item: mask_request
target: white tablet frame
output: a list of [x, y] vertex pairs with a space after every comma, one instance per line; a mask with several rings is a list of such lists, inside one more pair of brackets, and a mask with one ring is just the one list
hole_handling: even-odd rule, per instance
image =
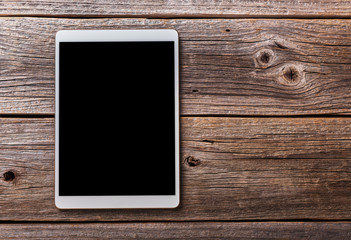
[[[179, 178], [179, 42], [178, 34], [175, 30], [167, 29], [159, 29], [155, 30], [68, 30], [58, 31], [56, 35], [55, 70], [55, 142], [55, 204], [58, 209], [91, 209], [106, 208], [110, 209], [115, 208], [174, 208], [178, 206], [180, 201]], [[59, 53], [59, 42], [102, 42], [104, 41], [174, 41], [174, 69], [175, 74], [174, 78], [175, 100], [175, 168], [176, 195], [126, 196], [59, 196], [59, 132]]]

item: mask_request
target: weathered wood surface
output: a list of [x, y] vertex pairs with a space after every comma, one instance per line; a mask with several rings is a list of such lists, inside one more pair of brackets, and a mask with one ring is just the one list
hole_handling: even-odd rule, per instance
[[163, 18], [186, 17], [266, 17], [314, 17], [318, 18], [325, 17], [349, 17], [351, 12], [351, 2], [347, 0], [338, 1], [322, 0], [315, 1], [305, 0], [294, 1], [290, 0], [266, 1], [234, 0], [207, 1], [203, 0], [189, 1], [185, 1], [169, 0], [165, 1], [155, 0], [145, 0], [141, 1], [133, 0], [130, 1], [126, 0], [113, 1], [109, 0], [96, 0], [74, 1], [65, 0], [57, 1], [51, 0], [45, 1], [37, 0], [25, 1], [5, 0], [0, 3], [0, 16], [52, 16], [60, 17], [64, 16], [75, 17], [153, 17]]
[[282, 222], [264, 222], [260, 223], [256, 222], [241, 223], [217, 222], [191, 222], [183, 223], [103, 223], [72, 224], [68, 223], [58, 224], [0, 224], [0, 238], [3, 239], [51, 239], [55, 238], [64, 239], [143, 239], [307, 239], [312, 240], [319, 239], [338, 240], [351, 238], [351, 222], [309, 222], [305, 223], [301, 222], [286, 223]]
[[[181, 115], [278, 115], [321, 114], [350, 114], [351, 94], [351, 20], [314, 20], [210, 19], [178, 19], [174, 20], [154, 19], [62, 19], [40, 18], [0, 18], [0, 114], [15, 113], [37, 113], [54, 114], [54, 50], [55, 32], [64, 29], [125, 29], [168, 28], [177, 29], [180, 37], [180, 79]], [[100, 80], [96, 83], [111, 84]]]
[[[332, 219], [351, 219], [351, 119], [343, 117], [335, 118], [249, 118], [181, 117], [181, 203], [179, 208], [162, 210], [57, 210], [54, 204], [54, 118], [32, 119], [0, 118], [0, 220], [11, 221], [145, 221], [247, 220]], [[103, 184], [103, 173], [91, 174]], [[117, 152], [117, 156], [131, 160], [133, 155], [124, 156]], [[161, 156], [149, 156], [151, 160]]]

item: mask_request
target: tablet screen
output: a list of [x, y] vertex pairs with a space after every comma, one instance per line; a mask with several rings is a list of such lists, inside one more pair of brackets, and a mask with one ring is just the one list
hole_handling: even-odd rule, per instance
[[60, 42], [59, 53], [59, 125], [59, 196], [148, 195], [174, 195], [176, 190], [175, 163], [175, 131], [174, 42], [165, 42]]

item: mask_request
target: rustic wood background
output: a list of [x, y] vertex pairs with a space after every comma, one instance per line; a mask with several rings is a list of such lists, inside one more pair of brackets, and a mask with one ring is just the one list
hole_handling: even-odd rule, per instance
[[[30, 1], [0, 0], [0, 239], [55, 238], [133, 238], [152, 239], [187, 238], [284, 239], [288, 238], [311, 239], [351, 239], [351, 21], [351, 1], [303, 0], [251, 1], [247, 0], [193, 1], [158, 0], [130, 1], [93, 0], [75, 1], [34, 0]], [[65, 29], [145, 29], [149, 28], [169, 28], [178, 30], [180, 38], [181, 156], [181, 204], [177, 209], [159, 210], [59, 210], [54, 205], [54, 47], [55, 31]], [[106, 112], [106, 118], [116, 113]], [[92, 175], [104, 183], [101, 177]], [[103, 82], [108, 86], [114, 82]]]

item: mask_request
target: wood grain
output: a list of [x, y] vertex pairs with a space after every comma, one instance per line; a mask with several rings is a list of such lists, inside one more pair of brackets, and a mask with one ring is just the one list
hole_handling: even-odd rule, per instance
[[0, 7], [0, 16], [48, 16], [61, 17], [63, 16], [70, 17], [153, 17], [164, 18], [195, 17], [294, 17], [314, 17], [318, 18], [325, 17], [349, 17], [351, 12], [351, 2], [348, 0], [339, 1], [321, 0], [317, 1], [303, 0], [296, 1], [288, 0], [265, 1], [235, 0], [206, 1], [204, 0], [188, 1], [166, 0], [168, 1], [152, 0], [145, 0], [141, 1], [133, 0], [129, 1], [125, 0], [114, 1], [108, 0], [87, 0], [74, 2], [66, 0], [56, 1], [50, 0], [46, 1], [38, 0], [25, 1], [21, 0], [6, 0], [1, 2]]
[[[178, 209], [124, 210], [57, 210], [54, 204], [54, 118], [32, 119], [0, 118], [0, 220], [9, 221], [174, 221], [258, 220], [321, 219], [326, 220], [351, 219], [351, 213], [351, 119], [343, 117], [335, 118], [252, 118], [182, 117], [181, 122], [181, 203]], [[163, 156], [148, 156], [152, 162]], [[11, 179], [10, 171], [14, 173], [15, 178]], [[96, 179], [102, 179], [101, 172]], [[130, 154], [127, 160], [134, 158]]]
[[182, 223], [110, 223], [50, 224], [0, 224], [0, 239], [50, 239], [54, 238], [63, 239], [153, 239], [308, 239], [312, 240], [319, 239], [327, 239], [332, 240], [349, 239], [351, 236], [351, 224], [348, 222], [316, 222], [310, 223], [296, 222], [292, 223], [272, 222], [264, 222], [260, 223], [256, 222], [241, 223], [223, 222], [200, 222], [196, 223], [192, 222]]
[[330, 20], [224, 19], [177, 19], [173, 20], [159, 19], [62, 19], [40, 18], [0, 18], [2, 29], [0, 33], [0, 114], [31, 113], [54, 114], [54, 40], [56, 31], [64, 29], [142, 29], [169, 28], [176, 29], [180, 36], [180, 79], [181, 115], [283, 115], [336, 114], [350, 114], [351, 94], [350, 74], [351, 66], [351, 20]]

